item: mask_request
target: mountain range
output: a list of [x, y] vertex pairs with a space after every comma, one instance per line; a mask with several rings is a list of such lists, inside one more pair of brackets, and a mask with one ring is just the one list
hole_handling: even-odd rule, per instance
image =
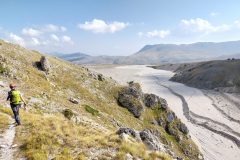
[[240, 58], [240, 41], [229, 41], [227, 42], [200, 42], [189, 44], [179, 44], [181, 45], [173, 44], [165, 44], [147, 45], [145, 46], [137, 52], [129, 56], [93, 56], [86, 54], [82, 53], [64, 54], [55, 54], [55, 56], [59, 57], [77, 64], [152, 64], [171, 63], [194, 62], [208, 60], [220, 59], [233, 58]]

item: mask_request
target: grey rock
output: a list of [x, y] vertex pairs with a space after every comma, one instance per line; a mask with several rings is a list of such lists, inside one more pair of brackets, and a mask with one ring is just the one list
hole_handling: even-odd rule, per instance
[[203, 160], [204, 159], [202, 155], [200, 153], [198, 156], [198, 159]]
[[158, 137], [160, 137], [160, 133], [158, 131], [154, 131], [147, 129], [146, 129], [142, 131], [141, 130], [140, 135], [141, 139], [144, 144], [151, 150], [164, 150], [164, 146], [160, 141]]
[[164, 117], [161, 117], [157, 119], [157, 121], [158, 125], [163, 127], [164, 128], [165, 128], [167, 124], [166, 125], [166, 121], [162, 118]]
[[118, 101], [120, 105], [126, 108], [137, 118], [139, 118], [144, 110], [144, 106], [142, 101], [142, 97], [143, 93], [142, 93], [141, 89], [134, 85], [130, 85], [132, 86], [126, 87], [121, 91], [119, 93], [118, 97]]
[[177, 126], [180, 131], [185, 134], [188, 134], [189, 132], [188, 128], [187, 127], [184, 123], [182, 123]]
[[51, 67], [49, 62], [47, 58], [44, 56], [42, 56], [40, 60], [41, 68], [41, 69], [47, 73], [49, 73]]
[[171, 135], [177, 136], [178, 135], [177, 130], [173, 128], [168, 124], [166, 128], [166, 131]]
[[129, 153], [128, 152], [125, 156], [125, 160], [133, 160], [133, 156]]
[[159, 101], [159, 97], [157, 95], [153, 94], [144, 94], [144, 102], [146, 106], [152, 108], [158, 106], [160, 102]]
[[167, 101], [164, 99], [159, 97], [159, 100], [162, 108], [167, 109], [168, 107]]
[[174, 121], [176, 117], [174, 113], [175, 112], [168, 112], [167, 115], [167, 122], [171, 123], [172, 122]]
[[141, 115], [144, 109], [144, 107], [141, 102], [141, 101], [137, 99], [131, 95], [123, 94], [119, 94], [118, 101], [120, 105], [126, 108], [137, 118], [139, 118]]
[[75, 104], [79, 104], [79, 100], [71, 97], [70, 99], [69, 97], [69, 101]]
[[120, 128], [117, 132], [117, 134], [121, 136], [121, 135], [126, 134], [134, 138], [139, 141], [141, 140], [139, 133], [139, 132], [133, 129], [129, 128], [121, 127], [123, 128]]

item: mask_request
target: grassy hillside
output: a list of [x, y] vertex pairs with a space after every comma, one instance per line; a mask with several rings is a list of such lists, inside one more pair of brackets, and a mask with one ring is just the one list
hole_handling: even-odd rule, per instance
[[[144, 159], [171, 159], [172, 156], [166, 153], [150, 151], [143, 143], [135, 140], [125, 141], [116, 134], [120, 126], [132, 128], [136, 130], [151, 129], [158, 130], [161, 134], [160, 138], [162, 143], [166, 145], [176, 156], [188, 159], [198, 159], [199, 152], [195, 144], [185, 134], [182, 142], [177, 140], [176, 136], [171, 135], [162, 127], [152, 123], [152, 117], [157, 117], [156, 112], [148, 107], [140, 118], [135, 118], [126, 108], [120, 107], [117, 101], [118, 92], [122, 90], [123, 86], [121, 86], [111, 79], [91, 72], [87, 68], [64, 61], [54, 57], [46, 56], [51, 67], [49, 73], [43, 72], [39, 66], [39, 61], [42, 56], [40, 52], [28, 50], [16, 45], [0, 41], [0, 82], [1, 92], [0, 99], [1, 105], [0, 109], [1, 119], [1, 123], [0, 128], [2, 132], [6, 129], [6, 124], [10, 123], [8, 115], [12, 115], [11, 111], [8, 105], [5, 101], [9, 83], [16, 83], [19, 89], [23, 94], [27, 102], [28, 111], [21, 110], [22, 124], [21, 126], [16, 127], [16, 133], [15, 142], [18, 146], [14, 156], [16, 159], [24, 157], [28, 159], [38, 160], [51, 159], [100, 159], [125, 159], [126, 155], [131, 155], [132, 157]], [[78, 103], [71, 102], [70, 99], [75, 99]], [[186, 155], [187, 148], [189, 150]]]
[[212, 61], [197, 63], [187, 64], [183, 64], [178, 67], [175, 71], [176, 73], [171, 79], [171, 80], [179, 82], [184, 83], [191, 86], [203, 89], [213, 89], [220, 90], [228, 92], [239, 92], [240, 90], [240, 60], [236, 59], [229, 59], [227, 60]]

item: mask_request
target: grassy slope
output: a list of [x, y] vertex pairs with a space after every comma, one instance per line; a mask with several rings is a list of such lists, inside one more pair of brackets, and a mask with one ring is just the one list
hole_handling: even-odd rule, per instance
[[[142, 144], [135, 143], [121, 142], [119, 138], [114, 134], [117, 129], [115, 123], [116, 121], [124, 126], [140, 130], [146, 128], [156, 128], [162, 131], [165, 142], [172, 145], [173, 150], [181, 156], [184, 156], [181, 147], [172, 136], [169, 136], [161, 127], [152, 125], [147, 119], [156, 114], [151, 111], [147, 111], [143, 121], [133, 117], [125, 108], [119, 107], [116, 101], [116, 97], [118, 92], [121, 87], [109, 78], [104, 81], [99, 81], [93, 78], [89, 73], [88, 69], [64, 61], [53, 57], [47, 57], [52, 67], [49, 75], [45, 75], [45, 73], [37, 69], [34, 65], [35, 62], [39, 61], [42, 55], [38, 52], [28, 50], [18, 46], [0, 41], [0, 59], [5, 64], [1, 67], [3, 71], [0, 75], [2, 81], [7, 82], [13, 82], [18, 84], [20, 90], [28, 102], [29, 112], [21, 112], [22, 116], [23, 125], [17, 128], [16, 142], [20, 147], [19, 152], [16, 153], [15, 157], [26, 157], [30, 159], [46, 159], [46, 157], [50, 157], [58, 159], [83, 159], [87, 157], [86, 153], [93, 148], [110, 149], [116, 150], [116, 159], [123, 159], [124, 153], [130, 153], [137, 157], [142, 157], [146, 159], [155, 159], [152, 157], [159, 157], [163, 159], [168, 159], [168, 157], [159, 153], [148, 155], [146, 148], [138, 149]], [[80, 117], [84, 117], [90, 120], [91, 123], [83, 123], [77, 124], [65, 118], [61, 112], [66, 108], [70, 109]], [[74, 104], [67, 100], [71, 97], [80, 99], [80, 104]], [[92, 115], [86, 107], [87, 105], [100, 113], [96, 115]], [[0, 111], [12, 114], [9, 109], [1, 107]], [[101, 155], [103, 159], [114, 155]], [[8, 76], [3, 76], [6, 72]]]
[[177, 74], [171, 79], [174, 81], [185, 83], [185, 84], [199, 88], [208, 89], [212, 89], [222, 87], [239, 87], [240, 85], [240, 75], [239, 77], [240, 72], [239, 67], [240, 69], [240, 60], [217, 60], [213, 61], [210, 61], [197, 63], [187, 64], [183, 65], [176, 70], [177, 73], [181, 71], [181, 74]]

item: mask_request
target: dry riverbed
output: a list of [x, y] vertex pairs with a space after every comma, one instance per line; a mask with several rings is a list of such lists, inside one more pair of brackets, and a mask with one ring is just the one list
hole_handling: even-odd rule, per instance
[[170, 107], [184, 123], [188, 126], [191, 135], [193, 139], [198, 145], [204, 155], [204, 158], [208, 160], [238, 160], [240, 156], [240, 120], [239, 116], [240, 112], [240, 97], [236, 94], [234, 95], [217, 92], [201, 90], [189, 87], [179, 83], [169, 81], [169, 78], [173, 76], [174, 73], [170, 71], [157, 70], [144, 66], [110, 66], [107, 65], [103, 66], [93, 66], [89, 68], [112, 78], [122, 84], [126, 84], [126, 82], [133, 80], [141, 84], [144, 92], [153, 93], [158, 95], [166, 99]]

